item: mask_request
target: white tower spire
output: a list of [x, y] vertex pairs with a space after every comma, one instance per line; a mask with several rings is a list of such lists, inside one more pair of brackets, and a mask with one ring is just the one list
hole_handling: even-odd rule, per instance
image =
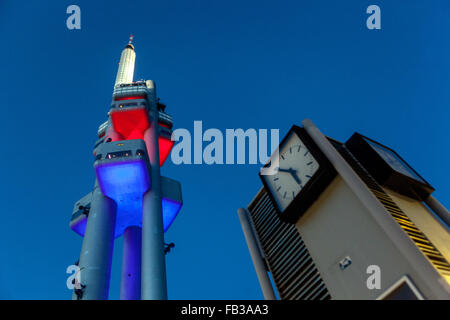
[[130, 35], [129, 42], [122, 52], [120, 60], [115, 83], [115, 87], [121, 84], [126, 83], [132, 83], [133, 79], [135, 63], [135, 59], [136, 55], [134, 50], [134, 46], [132, 45], [133, 35]]

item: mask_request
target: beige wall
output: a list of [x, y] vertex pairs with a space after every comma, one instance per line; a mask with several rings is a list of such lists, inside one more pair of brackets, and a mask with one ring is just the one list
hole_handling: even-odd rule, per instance
[[[434, 298], [432, 286], [436, 284], [426, 283], [391, 241], [363, 204], [338, 175], [318, 199], [299, 220], [296, 225], [315, 263], [331, 294], [334, 299], [375, 299], [404, 275], [408, 275], [426, 298]], [[369, 276], [366, 272], [368, 265], [378, 265], [381, 269], [381, 289], [369, 290], [366, 285], [366, 281]], [[351, 258], [352, 264], [344, 270], [340, 269], [339, 262], [347, 256]]]

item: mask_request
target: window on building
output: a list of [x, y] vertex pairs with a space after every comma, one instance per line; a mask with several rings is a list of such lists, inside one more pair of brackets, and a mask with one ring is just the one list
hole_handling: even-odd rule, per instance
[[424, 300], [423, 296], [421, 295], [419, 291], [408, 277], [404, 276], [382, 294], [377, 300]]
[[108, 153], [106, 157], [108, 159], [124, 157], [128, 157], [132, 154], [130, 150], [126, 151], [120, 151], [116, 152]]
[[144, 156], [145, 155], [145, 151], [141, 149], [139, 149], [136, 151], [136, 155], [139, 156]]

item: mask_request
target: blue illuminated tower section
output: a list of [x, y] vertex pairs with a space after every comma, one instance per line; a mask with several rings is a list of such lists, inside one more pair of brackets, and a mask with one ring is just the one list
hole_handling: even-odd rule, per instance
[[127, 300], [160, 300], [167, 299], [164, 232], [169, 228], [182, 206], [181, 186], [179, 182], [160, 175], [160, 169], [169, 155], [173, 145], [171, 140], [172, 126], [172, 119], [165, 111], [165, 107], [157, 98], [155, 85], [152, 80], [133, 81], [135, 57], [135, 50], [130, 36], [130, 41], [122, 52], [113, 93], [113, 100], [108, 115], [108, 120], [99, 127], [98, 138], [94, 148], [94, 166], [96, 177], [94, 189], [75, 204], [70, 227], [84, 238], [78, 264], [80, 272], [76, 278], [73, 299], [94, 300], [108, 298], [114, 240], [119, 237], [124, 236], [120, 298]]

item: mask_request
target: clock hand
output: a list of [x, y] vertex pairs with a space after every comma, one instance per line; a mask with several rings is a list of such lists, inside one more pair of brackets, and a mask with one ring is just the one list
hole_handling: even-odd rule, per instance
[[297, 171], [291, 168], [287, 169], [278, 168], [278, 171], [281, 172], [289, 173], [293, 178], [296, 182], [296, 183], [300, 185], [302, 184], [300, 179], [298, 175], [297, 176]]
[[296, 170], [292, 170], [291, 168], [291, 172], [290, 172], [294, 179], [297, 183], [297, 184], [302, 185], [301, 179], [299, 177]]

